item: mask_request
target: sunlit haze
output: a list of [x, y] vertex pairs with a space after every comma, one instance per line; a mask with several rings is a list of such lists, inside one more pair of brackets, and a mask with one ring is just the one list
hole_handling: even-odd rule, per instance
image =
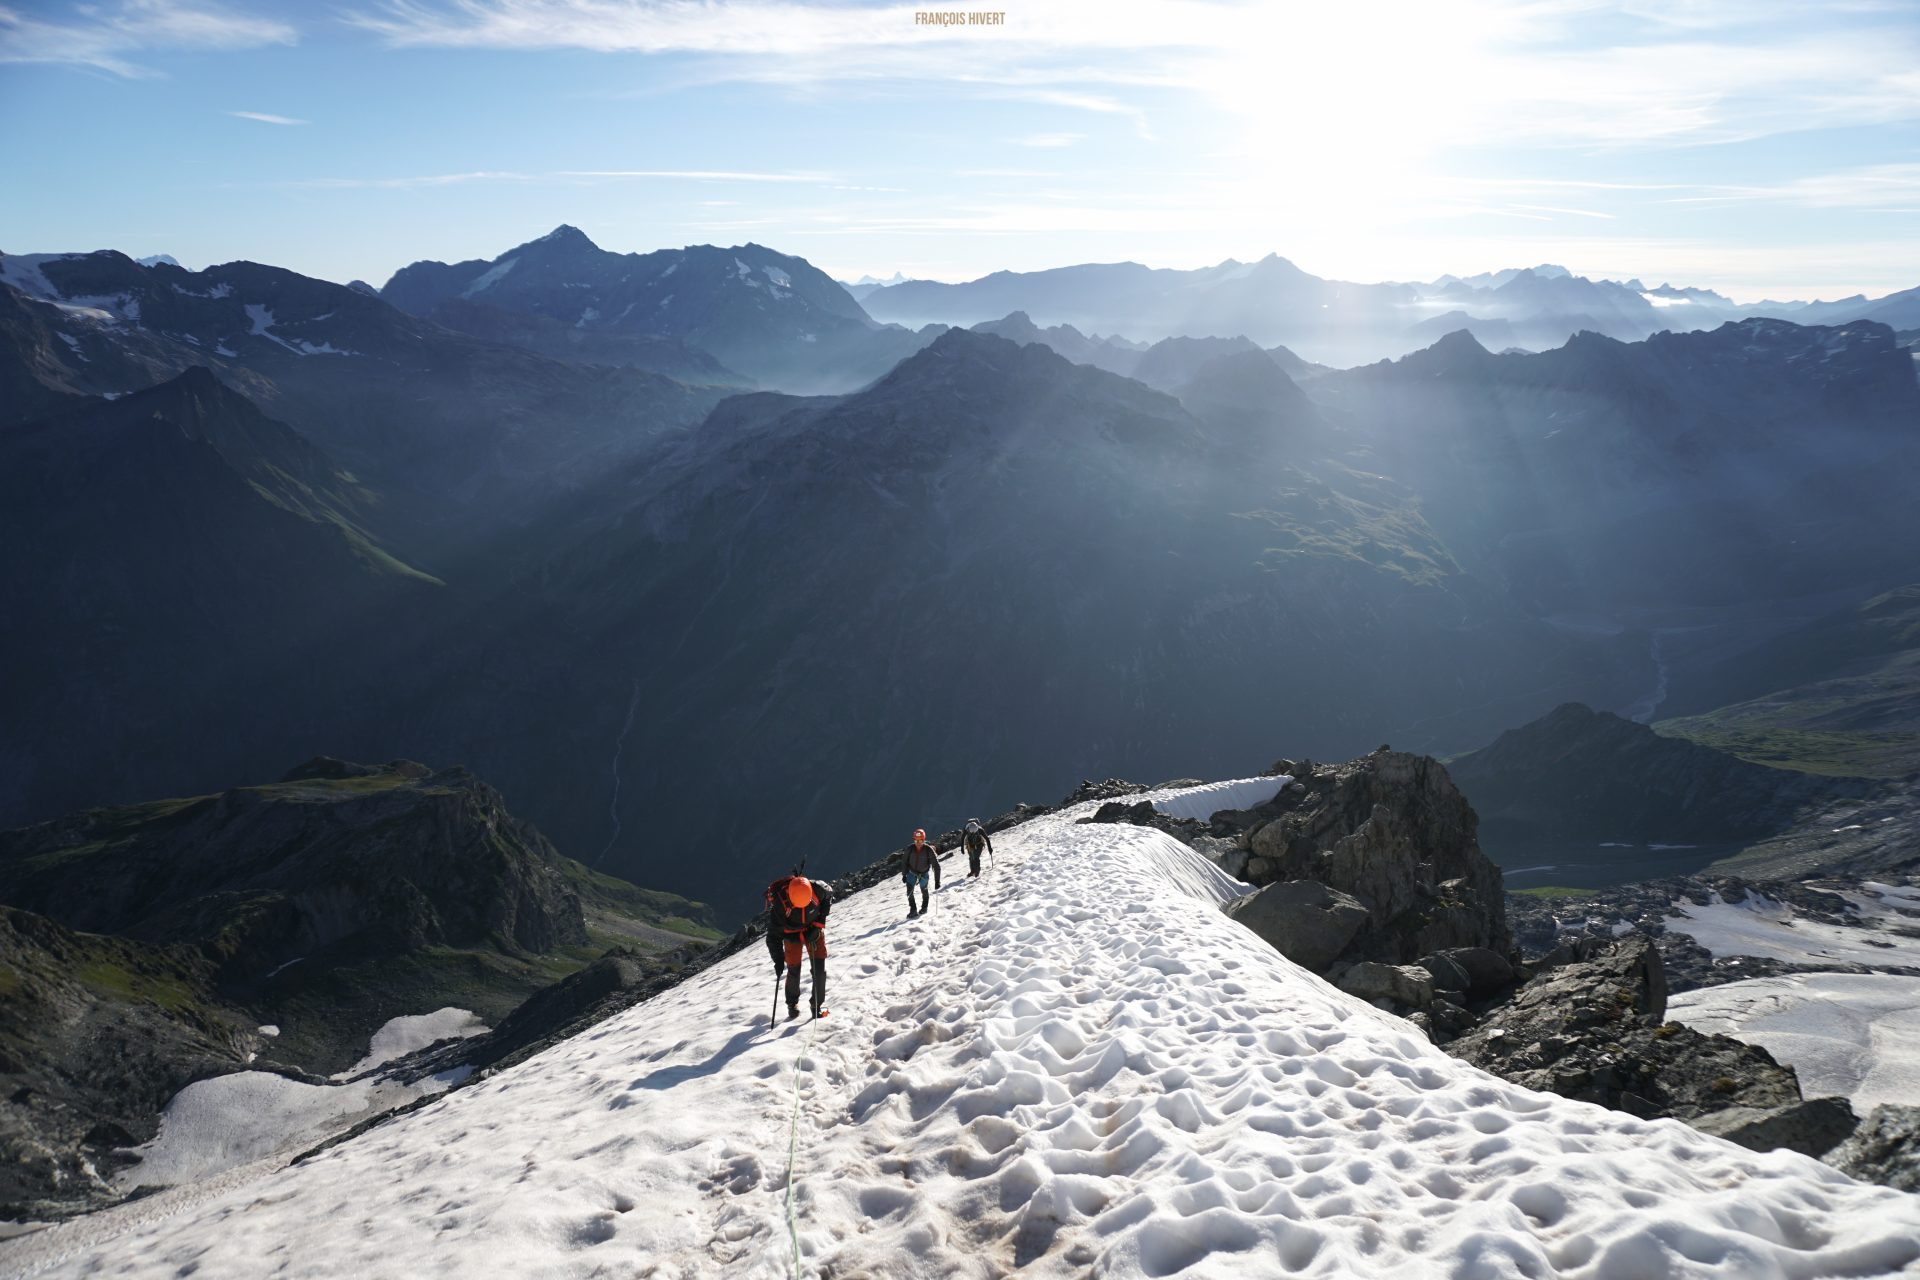
[[167, 252], [192, 267], [241, 257], [375, 285], [413, 259], [489, 257], [566, 221], [615, 251], [754, 240], [806, 258], [833, 274], [957, 279], [1095, 260], [1187, 267], [1278, 253], [1327, 278], [1419, 280], [1552, 261], [1582, 274], [1713, 287], [1741, 301], [1886, 293], [1920, 280], [1920, 19], [1906, 0], [1819, 5], [1703, 0], [1693, 3], [1230, 4], [1203, 0], [1009, 0], [1000, 25], [927, 25], [910, 6], [613, 0], [348, 0], [337, 6], [123, 0], [0, 7], [1, 249]]

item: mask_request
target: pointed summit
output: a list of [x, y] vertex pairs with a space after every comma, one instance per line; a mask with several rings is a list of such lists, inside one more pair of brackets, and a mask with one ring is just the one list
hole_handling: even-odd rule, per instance
[[1489, 354], [1484, 346], [1478, 341], [1469, 328], [1462, 327], [1445, 334], [1427, 350], [1438, 353], [1442, 352], [1450, 354]]
[[1431, 346], [1402, 357], [1393, 367], [1417, 374], [1437, 376], [1470, 372], [1484, 367], [1494, 357], [1466, 327], [1449, 331]]
[[600, 252], [599, 248], [583, 231], [569, 224], [561, 224], [545, 235], [509, 251], [494, 261], [528, 251], [576, 253], [581, 252]]

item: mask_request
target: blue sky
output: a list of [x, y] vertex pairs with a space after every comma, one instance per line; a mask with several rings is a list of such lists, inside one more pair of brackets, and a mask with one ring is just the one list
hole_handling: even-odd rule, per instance
[[1095, 260], [1182, 267], [1278, 252], [1317, 274], [1354, 280], [1418, 279], [1554, 260], [1584, 274], [1706, 285], [1745, 300], [1887, 292], [1920, 284], [1920, 7], [1914, 0], [1589, 2], [1225, 3], [1218, 0], [1004, 0], [1004, 26], [945, 29], [916, 25], [912, 5], [773, 4], [735, 0], [338, 0], [330, 5], [143, 0], [0, 3], [0, 250], [169, 252], [191, 267], [242, 257], [374, 284], [416, 258], [490, 257], [566, 221], [617, 251], [753, 240], [805, 257], [840, 277], [895, 272], [949, 279]]

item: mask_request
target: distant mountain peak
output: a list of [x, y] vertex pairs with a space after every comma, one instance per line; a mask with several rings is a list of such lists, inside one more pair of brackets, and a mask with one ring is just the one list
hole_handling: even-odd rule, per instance
[[1485, 355], [1490, 354], [1468, 328], [1463, 327], [1451, 331], [1443, 336], [1427, 350], [1434, 352]]
[[1495, 358], [1468, 329], [1460, 328], [1448, 332], [1428, 347], [1405, 356], [1392, 364], [1397, 368], [1411, 372], [1437, 375], [1478, 370]]
[[1017, 349], [1019, 344], [996, 334], [958, 327], [953, 327], [942, 333], [919, 352], [903, 361], [902, 366], [929, 356], [936, 356], [948, 358], [963, 357], [996, 351]]
[[[198, 394], [227, 390], [211, 369], [203, 365], [191, 365], [169, 382], [160, 384], [149, 390], [163, 390], [170, 387]], [[143, 395], [147, 393], [140, 392], [134, 394]]]
[[556, 247], [573, 247], [593, 249], [600, 248], [583, 231], [569, 224], [561, 224], [545, 235], [529, 243], [528, 248], [532, 245], [548, 245]]

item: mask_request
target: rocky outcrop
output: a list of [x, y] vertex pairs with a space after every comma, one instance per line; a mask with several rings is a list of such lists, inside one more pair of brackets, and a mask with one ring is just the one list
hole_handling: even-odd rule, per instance
[[1224, 905], [1226, 914], [1246, 925], [1296, 964], [1318, 973], [1325, 970], [1343, 951], [1368, 918], [1367, 909], [1353, 896], [1313, 880], [1300, 880], [1271, 884]]
[[1479, 1025], [1444, 1044], [1451, 1054], [1527, 1087], [1592, 1102], [1648, 1118], [1666, 1116], [1687, 1119], [1737, 1106], [1766, 1112], [1801, 1102], [1797, 1077], [1763, 1049], [1720, 1036], [1708, 1036], [1664, 1019], [1666, 986], [1658, 950], [1645, 938], [1629, 938], [1536, 975], [1507, 1003], [1485, 1012]]
[[1093, 800], [1108, 800], [1142, 793], [1148, 790], [1147, 786], [1118, 779], [1108, 779], [1098, 782], [1083, 780], [1062, 802], [1061, 807], [1067, 807]]
[[463, 768], [436, 771], [408, 760], [367, 767], [321, 757], [294, 770], [280, 783], [194, 798], [94, 810], [0, 835], [0, 900], [54, 919], [70, 928], [157, 943], [196, 943], [213, 959], [220, 988], [238, 998], [252, 995], [277, 969], [324, 955], [340, 960], [416, 951], [430, 947], [487, 945], [521, 953], [543, 953], [588, 941], [579, 899], [545, 837], [509, 812], [501, 795]]
[[1920, 1106], [1889, 1105], [1879, 1106], [1864, 1120], [1847, 1140], [1824, 1156], [1826, 1162], [1855, 1178], [1911, 1192], [1920, 1192]]
[[1507, 956], [1486, 947], [1449, 948], [1433, 957], [1423, 957], [1419, 964], [1430, 966], [1434, 959], [1442, 960], [1463, 974], [1467, 983], [1465, 993], [1476, 1001], [1494, 996], [1510, 987], [1518, 975], [1515, 965]]
[[1313, 880], [1356, 898], [1368, 910], [1368, 918], [1346, 949], [1344, 959], [1404, 964], [1447, 947], [1482, 947], [1503, 954], [1511, 949], [1500, 870], [1479, 850], [1476, 816], [1439, 761], [1386, 748], [1339, 766], [1294, 765], [1294, 782], [1267, 805], [1243, 815], [1239, 842], [1248, 854], [1243, 877], [1256, 885], [1296, 880]]
[[1769, 1151], [1782, 1148], [1819, 1158], [1854, 1133], [1859, 1120], [1844, 1097], [1823, 1097], [1768, 1110], [1736, 1106], [1692, 1119], [1693, 1127], [1756, 1151]]
[[714, 945], [691, 944], [663, 953], [645, 953], [618, 947], [569, 977], [535, 992], [495, 1027], [482, 1035], [429, 1047], [382, 1069], [408, 1083], [462, 1067], [497, 1070], [513, 1065], [613, 1015], [666, 990], [743, 948], [755, 936], [745, 929], [725, 943]]
[[206, 998], [209, 964], [191, 948], [165, 948], [75, 932], [33, 913], [0, 907], [0, 1100], [0, 1219], [53, 1217], [116, 1200], [109, 1179], [132, 1159], [119, 1152], [155, 1136], [159, 1110], [175, 1092], [196, 1080], [236, 1070], [264, 1043], [241, 1015]]

